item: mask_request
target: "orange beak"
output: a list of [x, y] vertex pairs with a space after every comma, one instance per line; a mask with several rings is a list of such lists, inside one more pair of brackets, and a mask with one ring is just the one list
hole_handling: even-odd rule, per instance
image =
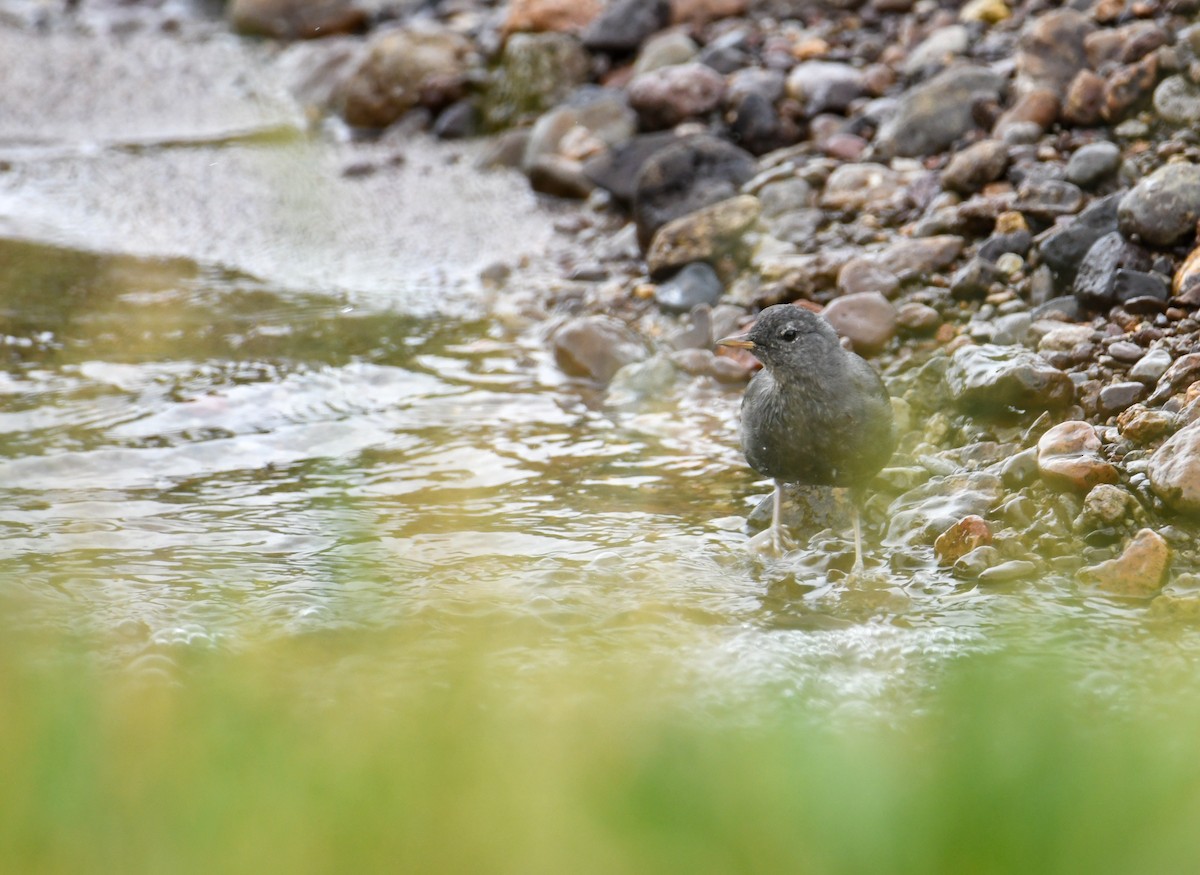
[[723, 338], [716, 341], [716, 346], [724, 346], [740, 348], [751, 350], [755, 349], [755, 343], [748, 339], [748, 334], [742, 334], [734, 335]]

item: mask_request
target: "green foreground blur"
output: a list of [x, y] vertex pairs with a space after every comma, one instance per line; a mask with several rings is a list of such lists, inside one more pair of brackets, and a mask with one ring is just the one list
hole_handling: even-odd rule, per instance
[[663, 693], [661, 665], [616, 674], [588, 657], [525, 677], [498, 659], [503, 642], [481, 642], [446, 655], [436, 672], [419, 669], [414, 642], [377, 634], [367, 643], [334, 635], [229, 653], [209, 652], [184, 660], [179, 672], [112, 670], [58, 642], [9, 637], [0, 652], [0, 869], [12, 873], [451, 873], [1107, 873], [1193, 873], [1200, 862], [1200, 709], [1193, 700], [1155, 706], [1088, 695], [1070, 673], [1004, 656], [963, 658], [943, 679], [919, 713], [878, 721], [765, 705], [757, 715], [688, 706], [686, 698]]

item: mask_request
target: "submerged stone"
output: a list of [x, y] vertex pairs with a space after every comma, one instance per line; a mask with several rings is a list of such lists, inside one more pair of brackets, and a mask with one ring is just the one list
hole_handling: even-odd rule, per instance
[[1075, 387], [1069, 376], [1031, 351], [1017, 347], [986, 344], [961, 347], [954, 352], [944, 378], [954, 404], [967, 411], [990, 413], [1049, 409], [1066, 406], [1075, 399]]
[[1106, 594], [1128, 597], [1143, 598], [1156, 595], [1162, 587], [1170, 561], [1170, 550], [1165, 538], [1150, 529], [1141, 529], [1134, 537], [1119, 556], [1096, 565], [1080, 569], [1077, 576], [1080, 582]]

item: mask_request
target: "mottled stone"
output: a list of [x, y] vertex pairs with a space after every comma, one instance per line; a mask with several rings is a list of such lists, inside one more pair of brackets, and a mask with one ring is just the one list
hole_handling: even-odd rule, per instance
[[1194, 306], [1200, 303], [1200, 246], [1191, 251], [1174, 274], [1172, 285], [1172, 292], [1174, 296], [1189, 305]]
[[925, 156], [943, 151], [977, 125], [972, 111], [978, 100], [998, 100], [1006, 84], [1003, 76], [989, 69], [970, 65], [959, 65], [947, 69], [930, 80], [911, 89], [901, 97], [894, 113], [881, 127], [876, 138], [876, 146], [883, 156]]
[[1040, 242], [1039, 251], [1043, 260], [1063, 282], [1069, 282], [1073, 280], [1081, 262], [1095, 243], [1106, 234], [1117, 231], [1117, 210], [1122, 194], [1113, 194], [1097, 200], [1079, 213], [1077, 218], [1068, 225], [1049, 232]]
[[1153, 106], [1159, 117], [1170, 124], [1179, 125], [1194, 125], [1200, 122], [1200, 85], [1183, 75], [1175, 75], [1165, 78], [1155, 89], [1153, 97]]
[[482, 110], [486, 127], [490, 130], [504, 129], [537, 116], [563, 100], [588, 77], [590, 66], [588, 55], [576, 38], [560, 33], [516, 33], [506, 41], [497, 72], [491, 79], [482, 100]]
[[647, 247], [654, 233], [667, 222], [709, 205], [736, 196], [742, 185], [754, 175], [757, 166], [754, 157], [744, 150], [714, 136], [700, 135], [680, 140], [653, 152], [645, 159], [637, 178], [634, 202], [634, 217], [637, 224], [639, 245]]
[[820, 199], [821, 206], [828, 210], [870, 211], [874, 212], [899, 206], [907, 196], [909, 177], [905, 174], [878, 163], [864, 162], [841, 165], [832, 172], [827, 180]]
[[1041, 88], [1031, 90], [1019, 96], [1010, 108], [1004, 111], [997, 120], [994, 131], [995, 136], [1007, 139], [1014, 131], [1019, 130], [1022, 125], [1030, 124], [1035, 125], [1038, 133], [1048, 130], [1058, 118], [1060, 111], [1060, 99], [1057, 93]]
[[897, 328], [897, 313], [895, 308], [880, 292], [863, 292], [838, 297], [825, 308], [823, 315], [833, 325], [840, 335], [850, 340], [855, 351], [863, 355], [872, 355], [882, 350], [895, 335]]
[[900, 330], [915, 334], [926, 334], [935, 331], [942, 323], [942, 317], [936, 309], [927, 305], [911, 301], [900, 305], [897, 311], [897, 325]]
[[1080, 582], [1101, 592], [1122, 597], [1144, 598], [1156, 595], [1162, 588], [1170, 562], [1170, 549], [1165, 539], [1151, 529], [1140, 529], [1119, 556], [1096, 565], [1080, 569], [1077, 576]]
[[899, 288], [899, 281], [895, 274], [884, 265], [870, 256], [858, 256], [847, 262], [837, 274], [837, 287], [840, 294], [845, 295], [874, 291], [888, 298], [894, 297]]
[[1134, 404], [1120, 413], [1117, 419], [1118, 430], [1122, 436], [1139, 445], [1145, 445], [1169, 433], [1175, 427], [1175, 416], [1159, 409], [1149, 409], [1141, 404]]
[[1093, 126], [1100, 123], [1105, 102], [1105, 80], [1091, 70], [1080, 70], [1072, 80], [1066, 91], [1061, 112], [1061, 118], [1065, 124], [1083, 127]]
[[1189, 353], [1174, 360], [1164, 372], [1157, 384], [1155, 390], [1148, 403], [1155, 405], [1161, 404], [1183, 391], [1194, 382], [1200, 379], [1200, 353]]
[[1118, 209], [1118, 222], [1121, 232], [1128, 237], [1137, 237], [1152, 246], [1167, 247], [1185, 239], [1191, 240], [1195, 236], [1197, 220], [1200, 216], [1200, 166], [1187, 163], [1171, 163], [1160, 168], [1141, 181], [1121, 199]]
[[1081, 421], [1068, 421], [1054, 426], [1041, 436], [1037, 444], [1039, 473], [1046, 482], [1055, 486], [1085, 493], [1100, 483], [1115, 483], [1118, 479], [1118, 473], [1115, 467], [1100, 455], [1101, 442], [1092, 425]]
[[925, 278], [929, 275], [950, 266], [961, 254], [964, 244], [963, 237], [945, 234], [936, 236], [908, 239], [901, 239], [890, 245], [877, 256], [878, 260], [903, 279]]
[[597, 17], [605, 5], [601, 0], [510, 0], [503, 30], [509, 34], [520, 31], [544, 32], [544, 31], [577, 33]]
[[1181, 429], [1173, 435], [1151, 455], [1147, 471], [1153, 491], [1173, 510], [1190, 513], [1200, 513], [1200, 420]]
[[1095, 26], [1087, 16], [1073, 9], [1062, 9], [1047, 12], [1033, 19], [1022, 34], [1016, 60], [1018, 91], [1023, 92], [1036, 88], [1043, 88], [1059, 93], [1063, 93], [1077, 73], [1086, 67], [1088, 62], [1084, 43], [1085, 39]]
[[1136, 499], [1128, 492], [1118, 486], [1106, 483], [1102, 483], [1092, 488], [1086, 495], [1082, 512], [1076, 522], [1075, 528], [1080, 531], [1087, 531], [1102, 527], [1115, 525], [1133, 514], [1138, 504]]
[[1149, 100], [1158, 78], [1158, 55], [1149, 55], [1138, 62], [1120, 67], [1109, 76], [1105, 84], [1104, 101], [1101, 114], [1104, 119], [1111, 123], [1119, 122], [1139, 106]]
[[984, 140], [970, 146], [954, 155], [941, 174], [941, 181], [944, 188], [963, 194], [972, 194], [999, 178], [1004, 172], [1008, 162], [1009, 149], [1007, 145], [997, 140]]
[[1048, 363], [1035, 353], [1017, 347], [986, 345], [965, 345], [953, 353], [945, 378], [952, 400], [960, 408], [981, 412], [1002, 413], [1012, 410], [1035, 410], [1062, 407], [1074, 401], [1074, 385], [1068, 375]]
[[986, 520], [977, 515], [968, 515], [957, 522], [938, 536], [934, 544], [934, 550], [940, 566], [950, 566], [963, 556], [975, 549], [992, 543], [992, 531]]
[[640, 339], [623, 322], [608, 316], [595, 315], [576, 318], [565, 323], [553, 334], [552, 342], [556, 363], [568, 375], [588, 378], [605, 384], [623, 366], [646, 357], [646, 351]]
[[668, 222], [656, 232], [646, 254], [647, 266], [652, 276], [659, 276], [690, 263], [702, 261], [714, 263], [724, 257], [735, 256], [744, 234], [758, 219], [760, 210], [757, 198], [750, 195], [741, 195], [711, 205]]
[[1014, 208], [1025, 214], [1047, 221], [1053, 221], [1059, 217], [1079, 212], [1084, 203], [1084, 195], [1078, 186], [1064, 180], [1027, 178], [1019, 186]]
[[417, 105], [437, 107], [448, 104], [463, 94], [468, 67], [474, 51], [469, 41], [450, 30], [430, 25], [379, 30], [367, 40], [362, 58], [334, 92], [333, 103], [349, 125], [367, 128], [387, 127]]
[[226, 14], [233, 28], [243, 34], [281, 39], [305, 39], [354, 32], [362, 29], [367, 23], [367, 11], [359, 0], [230, 0]]
[[636, 76], [627, 87], [628, 102], [638, 114], [644, 127], [651, 130], [671, 127], [687, 119], [701, 116], [717, 108], [724, 94], [724, 78], [712, 68], [700, 63], [688, 63], [659, 68]]

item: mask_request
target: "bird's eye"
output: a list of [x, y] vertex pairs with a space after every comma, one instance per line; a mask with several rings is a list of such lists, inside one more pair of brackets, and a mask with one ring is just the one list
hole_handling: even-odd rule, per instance
[[785, 342], [790, 343], [795, 341], [799, 337], [799, 332], [794, 328], [789, 327], [782, 330], [779, 336]]

